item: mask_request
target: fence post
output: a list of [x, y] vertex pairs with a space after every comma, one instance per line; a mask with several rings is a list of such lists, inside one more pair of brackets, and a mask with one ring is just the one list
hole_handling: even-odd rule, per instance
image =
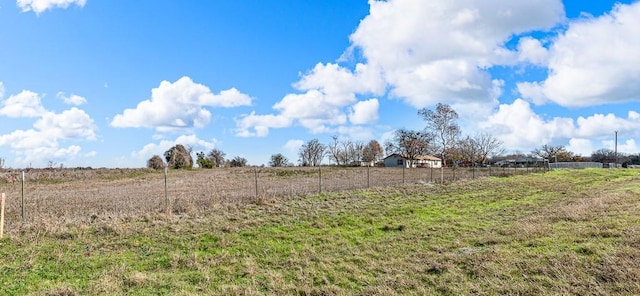
[[258, 173], [257, 168], [254, 169], [255, 183], [255, 194], [257, 200], [258, 198]]
[[475, 163], [472, 162], [472, 179], [475, 179]]
[[164, 187], [165, 203], [166, 211], [169, 212], [169, 205], [167, 187], [167, 179], [168, 169], [165, 165], [164, 172]]
[[21, 190], [21, 219], [24, 223], [25, 217], [25, 209], [24, 192], [25, 174], [25, 173], [26, 172], [22, 171]]
[[406, 165], [407, 164], [403, 165], [402, 174], [402, 184], [405, 184], [405, 169]]
[[321, 169], [320, 165], [318, 165], [319, 177], [319, 194], [323, 193], [322, 192], [322, 184]]
[[1, 194], [0, 207], [0, 239], [4, 238], [3, 237], [4, 229], [4, 222], [5, 204], [5, 200], [6, 198], [5, 193], [3, 193]]
[[433, 166], [431, 166], [430, 169], [430, 174], [431, 172], [430, 179], [431, 183], [433, 183]]
[[368, 165], [367, 168], [367, 188], [370, 188], [370, 165]]

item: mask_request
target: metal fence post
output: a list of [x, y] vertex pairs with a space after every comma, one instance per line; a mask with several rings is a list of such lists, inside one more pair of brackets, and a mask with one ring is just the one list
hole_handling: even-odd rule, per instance
[[406, 183], [405, 182], [405, 169], [406, 165], [403, 165], [402, 174], [402, 184]]
[[318, 166], [319, 178], [319, 194], [323, 193], [322, 192], [322, 181], [321, 168], [322, 167]]
[[257, 200], [258, 198], [258, 194], [259, 196], [258, 189], [258, 172], [256, 167], [254, 170], [255, 186], [255, 194]]
[[430, 176], [430, 180], [432, 184], [433, 182], [433, 166], [430, 167], [430, 174], [431, 172]]
[[367, 168], [367, 188], [370, 188], [370, 165], [368, 165]]
[[164, 186], [165, 204], [166, 210], [169, 211], [169, 205], [167, 187], [167, 181], [168, 169], [165, 165], [164, 172]]
[[26, 172], [22, 171], [21, 190], [21, 218], [23, 222], [25, 219], [25, 206], [24, 189], [25, 177], [25, 173]]

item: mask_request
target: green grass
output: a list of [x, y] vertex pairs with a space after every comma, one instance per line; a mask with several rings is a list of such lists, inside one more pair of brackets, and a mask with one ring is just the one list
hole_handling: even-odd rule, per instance
[[0, 295], [34, 294], [65, 295], [107, 294], [146, 295], [238, 294], [247, 295], [333, 295], [354, 294], [405, 295], [409, 294], [474, 295], [640, 294], [640, 189], [638, 172], [631, 170], [572, 170], [501, 178], [493, 178], [443, 185], [416, 185], [317, 195], [292, 200], [240, 205], [223, 205], [208, 213], [191, 216], [152, 214], [142, 217], [102, 221], [87, 225], [65, 225], [54, 227], [25, 225], [9, 238], [0, 241]]

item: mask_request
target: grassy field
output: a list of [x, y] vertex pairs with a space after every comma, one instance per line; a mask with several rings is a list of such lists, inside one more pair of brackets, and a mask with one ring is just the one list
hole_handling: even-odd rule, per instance
[[[544, 295], [572, 294], [581, 295], [640, 294], [640, 177], [635, 170], [557, 170], [544, 173], [461, 181], [445, 185], [431, 184], [409, 184], [334, 193], [313, 194], [294, 198], [267, 197], [246, 202], [213, 202], [197, 210], [173, 211], [172, 215], [159, 211], [114, 216], [94, 215], [86, 219], [31, 220], [13, 224], [6, 239], [0, 241], [0, 295], [69, 295], [158, 295], [354, 295], [501, 295], [505, 294]], [[141, 174], [104, 182], [135, 183], [151, 175]], [[69, 192], [79, 189], [69, 184]]]

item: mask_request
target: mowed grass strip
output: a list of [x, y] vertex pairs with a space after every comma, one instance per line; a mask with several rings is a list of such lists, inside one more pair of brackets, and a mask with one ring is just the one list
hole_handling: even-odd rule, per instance
[[0, 243], [0, 295], [32, 294], [64, 295], [117, 294], [136, 295], [155, 294], [174, 295], [213, 294], [236, 295], [408, 295], [486, 295], [509, 294], [539, 295], [572, 294], [640, 294], [640, 179], [636, 170], [564, 170], [539, 174], [492, 178], [441, 185], [413, 185], [317, 195], [291, 200], [264, 200], [251, 204], [222, 205], [205, 213], [177, 215], [152, 214], [114, 219], [100, 219], [87, 225], [69, 224], [52, 226], [27, 224]]

